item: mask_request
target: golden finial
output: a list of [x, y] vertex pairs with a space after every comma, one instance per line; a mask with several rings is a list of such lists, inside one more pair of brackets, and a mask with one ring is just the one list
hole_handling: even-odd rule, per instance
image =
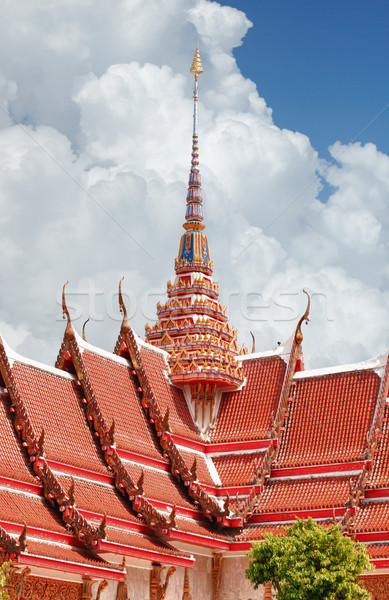
[[67, 307], [65, 295], [65, 290], [66, 284], [67, 286], [69, 282], [68, 281], [63, 285], [62, 296], [62, 306], [63, 318], [67, 317], [67, 326], [65, 332], [65, 337], [68, 341], [75, 338], [75, 332], [73, 328], [69, 311]]
[[68, 285], [69, 281], [68, 281], [63, 285], [62, 296], [62, 306], [63, 318], [67, 317], [68, 321], [70, 321], [71, 320], [69, 312], [67, 307], [65, 295], [65, 287]]
[[197, 80], [199, 75], [203, 73], [203, 70], [200, 56], [198, 46], [198, 42], [196, 48], [192, 64], [190, 71], [195, 77], [196, 82]]
[[305, 321], [306, 323], [309, 321], [310, 303], [310, 297], [307, 291], [305, 290], [302, 291], [307, 295], [308, 300], [307, 302], [307, 306], [306, 310], [304, 314], [299, 321], [296, 330], [295, 337], [295, 341], [297, 345], [301, 344], [303, 340], [303, 335], [301, 329], [302, 322]]
[[122, 293], [122, 281], [124, 280], [124, 276], [120, 279], [119, 286], [119, 303], [120, 311], [121, 311], [123, 315], [123, 319], [121, 329], [122, 333], [126, 333], [126, 332], [130, 331], [131, 327], [129, 322], [128, 320], [126, 308], [123, 300]]
[[255, 352], [255, 337], [252, 331], [250, 331], [250, 332], [252, 339], [252, 349], [251, 353], [254, 354]]
[[88, 319], [84, 322], [82, 330], [82, 336], [84, 341], [87, 342], [86, 336], [85, 332], [86, 324], [89, 322], [90, 318], [86, 318]]
[[124, 276], [123, 276], [120, 281], [119, 284], [119, 304], [120, 310], [125, 318], [127, 318], [127, 313], [126, 308], [123, 301], [122, 292], [122, 281], [124, 280]]

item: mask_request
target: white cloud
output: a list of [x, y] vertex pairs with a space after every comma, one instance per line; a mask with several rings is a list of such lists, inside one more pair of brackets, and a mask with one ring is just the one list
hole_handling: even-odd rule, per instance
[[200, 80], [200, 157], [207, 229], [212, 254], [232, 323], [239, 326], [242, 341], [249, 342], [249, 329], [256, 330], [257, 348], [265, 349], [290, 335], [304, 307], [303, 286], [313, 293], [311, 322], [305, 338], [306, 365], [317, 366], [364, 359], [381, 351], [389, 342], [389, 326], [386, 318], [389, 280], [388, 241], [388, 210], [389, 158], [370, 144], [334, 144], [330, 150], [334, 160], [323, 176], [333, 190], [326, 205], [317, 199], [323, 183], [316, 175], [325, 165], [305, 135], [276, 127], [270, 109], [251, 81], [242, 76], [232, 54], [251, 25], [244, 13], [208, 0], [119, 0], [115, 6], [83, 0], [48, 3], [41, 0], [7, 5], [8, 16], [0, 22], [0, 51], [3, 57], [3, 72], [0, 76], [0, 103], [24, 124], [16, 126], [4, 109], [0, 115], [0, 223], [3, 230], [0, 245], [2, 259], [0, 316], [4, 337], [21, 352], [52, 363], [65, 328], [61, 318], [60, 292], [63, 282], [70, 279], [68, 296], [79, 331], [88, 314], [95, 318], [87, 330], [90, 341], [111, 350], [119, 327], [116, 291], [119, 278], [125, 273], [129, 309], [135, 329], [142, 335], [144, 323], [155, 314], [154, 306], [172, 274], [184, 213], [191, 140], [192, 82], [189, 69], [197, 39], [205, 68]]

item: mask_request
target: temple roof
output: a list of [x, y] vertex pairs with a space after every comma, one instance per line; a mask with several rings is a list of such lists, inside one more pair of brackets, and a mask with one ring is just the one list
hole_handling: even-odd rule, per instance
[[0, 337], [0, 552], [20, 562], [55, 572], [124, 581], [123, 556], [149, 566], [152, 562], [192, 568], [192, 552], [209, 553], [213, 551], [243, 553], [267, 532], [285, 533], [285, 527], [297, 517], [312, 517], [327, 527], [336, 522], [346, 534], [368, 543], [372, 562], [389, 557], [389, 457], [388, 352], [367, 362], [304, 372], [301, 324], [309, 318], [309, 294], [307, 308], [289, 340], [270, 352], [248, 354], [237, 346], [237, 331], [229, 325], [226, 311], [219, 302], [219, 287], [212, 279], [212, 264], [203, 219], [197, 131], [198, 77], [203, 72], [197, 47], [191, 70], [195, 77], [192, 152], [184, 227], [175, 267], [176, 279], [167, 285], [167, 303], [157, 306], [157, 323], [146, 327], [146, 341], [142, 341], [131, 328], [119, 283], [119, 306], [124, 316], [113, 353], [90, 345], [75, 332], [67, 306], [63, 287], [63, 310], [67, 322], [55, 367], [43, 365], [14, 353]]

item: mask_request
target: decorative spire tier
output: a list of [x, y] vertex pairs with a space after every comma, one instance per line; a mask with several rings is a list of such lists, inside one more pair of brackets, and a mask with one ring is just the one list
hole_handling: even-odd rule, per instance
[[197, 120], [198, 92], [198, 77], [203, 71], [199, 51], [197, 46], [190, 72], [195, 76], [193, 97], [194, 101], [192, 155], [188, 187], [184, 228], [185, 232], [181, 238], [178, 256], [175, 260], [176, 279], [167, 283], [167, 303], [157, 303], [157, 323], [152, 327], [146, 325], [146, 341], [169, 352], [170, 378], [172, 382], [190, 392], [190, 397], [194, 404], [194, 418], [197, 423], [199, 415], [199, 408], [203, 408], [200, 426], [202, 430], [213, 422], [215, 397], [217, 390], [236, 389], [243, 383], [243, 376], [235, 358], [240, 354], [248, 351], [244, 347], [239, 351], [237, 343], [237, 331], [228, 325], [227, 310], [219, 303], [219, 286], [212, 281], [213, 265], [210, 256], [207, 237], [203, 232], [205, 225], [203, 221], [201, 182], [199, 167]]

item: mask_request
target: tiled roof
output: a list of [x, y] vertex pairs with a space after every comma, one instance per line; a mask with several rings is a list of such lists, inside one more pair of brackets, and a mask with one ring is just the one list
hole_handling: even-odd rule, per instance
[[324, 477], [308, 479], [290, 480], [283, 480], [269, 481], [259, 498], [255, 511], [256, 513], [314, 509], [339, 507], [344, 505], [348, 501], [350, 494], [350, 479], [352, 486], [355, 482], [356, 478], [351, 478], [347, 477]]
[[191, 469], [195, 456], [197, 467], [196, 469], [197, 473], [197, 480], [202, 484], [215, 486], [215, 483], [210, 474], [207, 464], [203, 455], [199, 454], [194, 454], [187, 450], [183, 450], [180, 446], [179, 451], [181, 455], [185, 461], [189, 469]]
[[176, 519], [176, 529], [180, 531], [201, 535], [206, 537], [218, 539], [228, 541], [231, 539], [232, 532], [229, 528], [218, 529], [216, 525], [211, 524], [208, 520], [200, 521], [196, 521], [182, 517], [177, 516]]
[[284, 467], [353, 461], [361, 459], [366, 446], [366, 436], [371, 424], [380, 388], [380, 378], [374, 371], [363, 371], [340, 373], [317, 377], [301, 378], [295, 380], [295, 397], [289, 408], [290, 415], [286, 423], [286, 429], [281, 439], [280, 450], [273, 466]]
[[367, 488], [372, 488], [389, 487], [389, 405], [385, 405], [383, 417], [382, 438], [379, 440], [377, 445], [378, 453], [373, 466], [372, 472], [369, 477]]
[[17, 492], [12, 492], [2, 488], [0, 491], [0, 521], [9, 522], [20, 524], [26, 522], [28, 526], [60, 533], [66, 533], [64, 524], [59, 514], [52, 510], [45, 500], [41, 497]]
[[200, 436], [193, 422], [187, 403], [181, 390], [169, 383], [165, 374], [167, 366], [163, 356], [155, 351], [144, 346], [140, 346], [139, 349], [143, 365], [145, 369], [148, 379], [159, 405], [162, 414], [166, 413], [167, 408], [169, 408], [169, 425], [172, 433], [191, 439], [202, 441]]
[[278, 356], [273, 356], [243, 361], [242, 368], [244, 375], [247, 380], [243, 388], [238, 391], [223, 394], [217, 417], [216, 424], [211, 437], [211, 442], [228, 442], [244, 440], [263, 439], [269, 434], [271, 427], [271, 414], [275, 414], [281, 391], [286, 368], [286, 363]]
[[254, 471], [255, 465], [259, 468], [266, 454], [265, 452], [260, 453], [254, 452], [255, 453], [216, 456], [212, 459], [221, 480], [223, 486], [238, 486], [252, 484], [254, 483]]
[[167, 544], [157, 538], [131, 532], [112, 527], [107, 527], [106, 531], [107, 533], [107, 541], [132, 547], [173, 555], [177, 555], [189, 557], [189, 554], [181, 550], [178, 550]]
[[33, 476], [25, 459], [25, 454], [20, 447], [21, 443], [16, 436], [8, 411], [9, 399], [0, 398], [0, 475], [30, 483], [36, 483], [36, 479]]
[[[105, 485], [100, 485], [97, 483], [78, 480], [75, 480], [75, 497], [77, 506], [86, 510], [90, 510], [102, 514], [107, 511], [109, 515], [127, 520], [132, 520], [130, 504], [115, 488]], [[170, 506], [175, 503], [179, 506], [193, 509], [193, 504], [190, 502], [181, 486], [175, 484], [172, 477], [169, 473], [158, 471], [152, 469], [144, 468], [145, 475], [143, 485], [145, 496], [149, 499], [169, 503]], [[132, 463], [126, 463], [126, 467], [134, 481], [138, 481], [141, 474], [141, 467]], [[70, 477], [60, 476], [58, 478], [67, 490], [70, 485]]]
[[[176, 504], [179, 506], [187, 508], [194, 508], [188, 497], [182, 484], [176, 481], [171, 474], [166, 472], [155, 470], [151, 468], [143, 468], [145, 473], [143, 486], [146, 497], [150, 499], [157, 500], [171, 504]], [[135, 481], [137, 481], [141, 473], [141, 468], [131, 463], [126, 463], [126, 467]]]
[[45, 431], [44, 447], [47, 458], [56, 461], [102, 473], [106, 473], [106, 468], [100, 459], [98, 451], [92, 440], [81, 406], [81, 388], [76, 383], [70, 379], [53, 374], [25, 364], [14, 362], [12, 369], [13, 375], [37, 436], [39, 436], [43, 427]]
[[247, 525], [245, 529], [237, 533], [234, 537], [234, 541], [255, 541], [264, 540], [264, 533], [269, 533], [280, 536], [285, 535], [286, 531], [284, 527], [275, 525]]
[[[270, 533], [276, 535], [286, 535], [287, 529], [290, 525], [281, 526], [275, 525], [250, 524], [245, 527], [243, 531], [238, 531], [234, 537], [234, 541], [258, 541], [264, 539], [264, 534]], [[320, 525], [325, 528], [333, 527], [333, 520], [328, 520], [326, 521], [320, 521]]]
[[77, 549], [69, 546], [53, 544], [54, 543], [45, 543], [29, 537], [27, 540], [27, 549], [29, 555], [41, 556], [50, 558], [94, 566], [111, 569], [112, 570], [120, 570], [120, 566], [108, 562], [97, 556], [93, 556], [93, 554], [83, 549]]
[[[130, 506], [125, 496], [121, 496], [114, 487], [109, 486], [87, 481], [83, 481], [79, 479], [74, 479], [74, 492], [75, 504], [78, 509], [85, 510], [101, 515], [105, 513], [109, 516], [113, 517], [134, 523], [139, 521], [131, 510]], [[68, 490], [71, 484], [71, 478], [63, 475], [56, 475], [64, 489]]]
[[389, 531], [389, 502], [378, 502], [376, 503], [366, 503], [361, 505], [358, 509], [354, 520], [350, 528], [350, 533]]
[[136, 387], [130, 368], [115, 361], [85, 349], [82, 356], [94, 392], [108, 426], [115, 420], [115, 441], [118, 448], [138, 453], [146, 456], [163, 460], [155, 435], [146, 418], [137, 396]]
[[385, 558], [389, 558], [389, 544], [372, 544], [367, 547], [367, 551], [370, 558], [374, 559]]

